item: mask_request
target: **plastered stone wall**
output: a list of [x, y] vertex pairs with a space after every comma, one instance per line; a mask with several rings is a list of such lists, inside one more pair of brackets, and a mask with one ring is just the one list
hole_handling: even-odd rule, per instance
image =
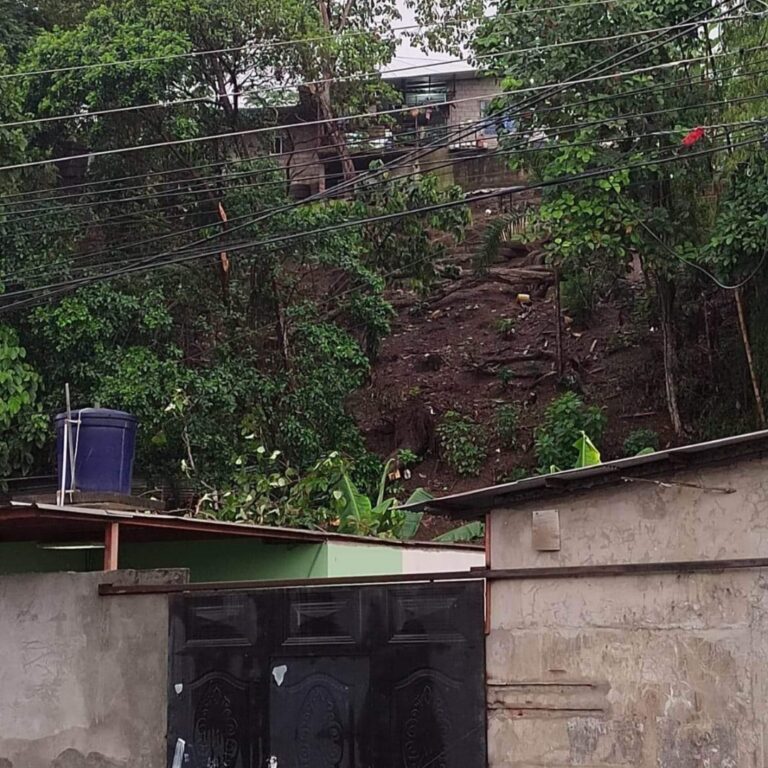
[[[0, 576], [0, 768], [156, 768], [165, 764], [168, 637], [167, 596], [98, 597], [97, 585], [106, 580], [104, 573], [57, 573]], [[186, 571], [124, 572], [109, 574], [108, 581], [124, 583], [186, 581]]]
[[[497, 581], [491, 585], [490, 628], [487, 644], [489, 765], [496, 768], [583, 766], [657, 768], [720, 768], [765, 767], [768, 720], [768, 570], [752, 569], [701, 573]], [[753, 460], [707, 470], [679, 472], [659, 479], [664, 483], [633, 483], [491, 513], [491, 562], [493, 568], [768, 557], [766, 461]], [[534, 549], [533, 511], [553, 508], [559, 512], [560, 551], [542, 552]]]

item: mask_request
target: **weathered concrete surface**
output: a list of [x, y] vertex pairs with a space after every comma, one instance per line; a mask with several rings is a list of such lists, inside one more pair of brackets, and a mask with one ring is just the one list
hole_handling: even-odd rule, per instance
[[[655, 768], [765, 768], [768, 727], [768, 570], [732, 570], [715, 573], [680, 574], [491, 582], [491, 630], [487, 644], [489, 739], [489, 765], [496, 768], [583, 766]], [[531, 547], [531, 514], [537, 504], [491, 514], [492, 567], [503, 567], [669, 561], [768, 556], [768, 465], [750, 460], [730, 469], [682, 473], [660, 479], [736, 489], [732, 494], [673, 486], [637, 483], [537, 505], [560, 511], [561, 551], [540, 553]]]
[[[167, 648], [168, 626], [167, 597], [159, 595], [124, 598], [99, 598], [96, 586], [105, 580], [105, 573], [60, 573], [0, 576], [0, 768], [156, 768], [165, 764]], [[108, 575], [114, 583], [178, 582], [187, 580], [187, 571], [125, 572]]]
[[[531, 502], [522, 503], [511, 510], [494, 511], [491, 555], [493, 568], [637, 562], [650, 562], [768, 556], [768, 459], [752, 459], [731, 465], [669, 474], [652, 481], [637, 481], [549, 500], [538, 504]], [[531, 513], [540, 508], [557, 508], [560, 514], [561, 548], [560, 552], [538, 552], [531, 547]], [[702, 489], [685, 486], [678, 483], [698, 484]], [[733, 489], [734, 493], [724, 493], [715, 489]]]

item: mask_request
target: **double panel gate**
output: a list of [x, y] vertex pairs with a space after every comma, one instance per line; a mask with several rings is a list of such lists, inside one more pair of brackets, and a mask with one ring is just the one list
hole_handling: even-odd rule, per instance
[[486, 765], [485, 730], [483, 587], [477, 581], [433, 584], [284, 589], [174, 596], [171, 601], [171, 640], [169, 680], [168, 768], [482, 768]]

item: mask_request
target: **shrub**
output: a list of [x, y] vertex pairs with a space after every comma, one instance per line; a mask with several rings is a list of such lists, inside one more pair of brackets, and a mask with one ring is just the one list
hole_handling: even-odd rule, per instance
[[530, 477], [533, 473], [524, 467], [517, 466], [513, 468], [503, 476], [500, 479], [501, 482], [507, 483], [516, 482]]
[[500, 381], [503, 387], [505, 388], [509, 387], [512, 382], [514, 377], [513, 372], [509, 367], [504, 367], [499, 370], [498, 375]]
[[599, 286], [594, 276], [585, 271], [571, 275], [562, 280], [560, 285], [562, 309], [573, 318], [577, 323], [582, 324], [588, 320], [596, 307], [599, 296]]
[[632, 431], [624, 442], [623, 446], [624, 454], [629, 457], [638, 455], [639, 453], [650, 449], [654, 451], [658, 450], [659, 446], [659, 434], [653, 430], [645, 428], [641, 428]]
[[495, 326], [496, 332], [502, 337], [506, 338], [514, 335], [516, 327], [516, 318], [510, 317], [506, 317], [504, 318], [500, 318], [496, 321]]
[[419, 463], [420, 457], [412, 450], [407, 448], [398, 450], [398, 460], [401, 465], [406, 468], [410, 468]]
[[507, 449], [512, 449], [516, 447], [517, 441], [517, 435], [519, 424], [519, 410], [517, 406], [512, 404], [500, 405], [496, 412], [496, 422], [495, 431], [502, 448]]
[[569, 392], [562, 395], [551, 403], [546, 410], [543, 423], [535, 432], [535, 447], [540, 472], [547, 473], [554, 467], [561, 469], [568, 469], [574, 467], [578, 461], [578, 448], [574, 445], [584, 431], [595, 443], [600, 440], [605, 427], [605, 416], [601, 408], [594, 406], [586, 406], [577, 394]]
[[472, 419], [450, 410], [443, 417], [437, 429], [444, 460], [461, 476], [473, 476], [479, 474], [487, 455], [487, 440], [482, 427]]

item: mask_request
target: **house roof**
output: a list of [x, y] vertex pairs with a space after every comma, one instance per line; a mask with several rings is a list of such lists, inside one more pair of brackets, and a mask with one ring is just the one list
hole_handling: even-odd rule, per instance
[[58, 543], [103, 540], [106, 525], [119, 522], [121, 541], [139, 543], [248, 537], [270, 542], [311, 543], [335, 542], [407, 548], [466, 549], [477, 549], [477, 545], [394, 540], [309, 530], [245, 524], [143, 512], [122, 511], [38, 503], [13, 502], [0, 506], [0, 543], [30, 541], [50, 543]]
[[510, 505], [516, 502], [544, 499], [602, 486], [622, 484], [629, 479], [646, 477], [685, 469], [689, 467], [730, 463], [737, 459], [754, 457], [768, 453], [768, 430], [764, 430], [608, 462], [592, 466], [531, 477], [513, 482], [446, 496], [409, 506], [411, 510], [421, 509], [444, 515], [454, 515], [463, 519], [477, 517], [491, 508]]

